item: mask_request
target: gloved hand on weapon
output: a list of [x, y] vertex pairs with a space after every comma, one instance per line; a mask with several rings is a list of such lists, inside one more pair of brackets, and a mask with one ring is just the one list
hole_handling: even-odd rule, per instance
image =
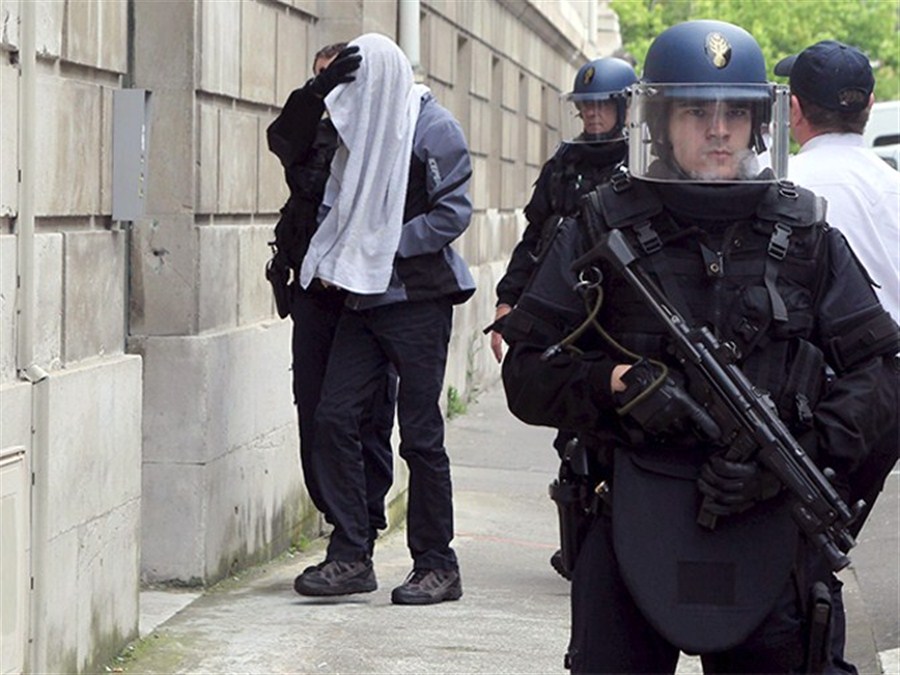
[[354, 72], [359, 68], [362, 58], [358, 53], [359, 46], [348, 46], [342, 50], [328, 66], [314, 78], [310, 86], [313, 93], [318, 97], [323, 99], [339, 84], [351, 82], [355, 80]]
[[701, 405], [695, 401], [675, 379], [657, 364], [646, 359], [641, 359], [620, 377], [625, 389], [614, 394], [619, 415], [629, 415], [647, 432], [654, 435], [682, 433], [693, 428], [702, 438], [715, 439], [721, 435], [719, 427]]
[[721, 455], [713, 455], [702, 466], [698, 483], [699, 491], [708, 498], [704, 503], [704, 508], [714, 515], [725, 516], [744, 512], [758, 502], [774, 497], [781, 489], [781, 484], [773, 474], [754, 461], [746, 462], [736, 462], [724, 459]]

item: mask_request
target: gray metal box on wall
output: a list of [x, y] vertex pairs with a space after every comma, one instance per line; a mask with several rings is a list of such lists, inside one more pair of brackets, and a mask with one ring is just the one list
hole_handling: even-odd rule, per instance
[[148, 145], [148, 116], [150, 92], [144, 89], [119, 89], [114, 92], [113, 103], [112, 218], [116, 221], [132, 221], [144, 216], [144, 202], [146, 179], [146, 156]]

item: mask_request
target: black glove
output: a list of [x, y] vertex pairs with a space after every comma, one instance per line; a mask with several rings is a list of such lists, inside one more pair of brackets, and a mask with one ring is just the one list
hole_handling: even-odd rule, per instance
[[758, 502], [774, 497], [781, 490], [781, 484], [773, 474], [760, 466], [754, 461], [744, 463], [729, 461], [715, 454], [702, 466], [698, 483], [699, 491], [708, 498], [704, 502], [704, 509], [717, 516], [725, 516], [743, 512]]
[[356, 77], [352, 74], [358, 69], [363, 57], [358, 54], [359, 46], [350, 46], [343, 49], [327, 67], [313, 79], [310, 85], [311, 91], [317, 96], [324, 99], [337, 85], [354, 81]]
[[662, 372], [661, 368], [648, 360], [642, 359], [628, 370], [621, 378], [626, 387], [625, 391], [616, 393], [615, 398], [621, 414], [628, 414], [647, 432], [654, 435], [669, 433], [682, 433], [690, 429], [688, 422], [705, 438], [716, 439], [721, 435], [719, 427], [702, 406], [695, 401], [671, 376], [666, 376], [662, 383], [657, 384]]

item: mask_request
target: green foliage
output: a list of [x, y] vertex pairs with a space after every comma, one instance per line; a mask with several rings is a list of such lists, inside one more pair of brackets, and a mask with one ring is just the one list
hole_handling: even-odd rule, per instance
[[771, 77], [775, 80], [772, 69], [779, 60], [823, 39], [835, 39], [857, 47], [867, 54], [873, 63], [876, 79], [876, 100], [900, 100], [900, 0], [613, 0], [611, 6], [619, 15], [624, 48], [636, 58], [640, 68], [647, 50], [654, 37], [667, 27], [686, 20], [711, 19], [726, 21], [743, 27], [755, 37], [765, 55]]
[[467, 410], [467, 403], [456, 388], [452, 386], [449, 386], [447, 392], [447, 418], [451, 419], [459, 415], [465, 414]]

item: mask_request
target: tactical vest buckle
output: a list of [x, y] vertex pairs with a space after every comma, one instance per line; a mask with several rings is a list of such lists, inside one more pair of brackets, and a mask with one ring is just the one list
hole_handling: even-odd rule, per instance
[[794, 183], [790, 181], [785, 180], [779, 182], [779, 193], [780, 195], [789, 199], [797, 199], [799, 195]]
[[631, 188], [631, 182], [627, 173], [623, 171], [617, 171], [611, 175], [609, 182], [614, 193], [620, 194]]
[[782, 223], [776, 223], [770, 239], [767, 251], [769, 255], [779, 261], [783, 260], [787, 253], [789, 248], [789, 239], [792, 232], [792, 228]]
[[634, 227], [635, 232], [639, 243], [643, 251], [647, 255], [651, 255], [659, 251], [663, 246], [662, 241], [658, 234], [654, 230], [650, 222], [645, 223]]

